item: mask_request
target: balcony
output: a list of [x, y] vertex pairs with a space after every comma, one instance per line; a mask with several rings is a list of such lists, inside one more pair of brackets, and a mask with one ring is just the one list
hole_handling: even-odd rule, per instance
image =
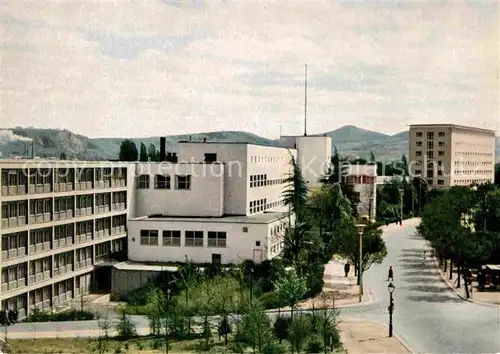
[[125, 179], [118, 179], [114, 180], [111, 180], [111, 187], [124, 187], [126, 186]]
[[123, 225], [121, 226], [116, 226], [111, 228], [111, 235], [115, 235], [120, 234], [125, 232], [125, 226]]
[[67, 265], [57, 268], [53, 270], [53, 277], [57, 277], [71, 272], [73, 271], [73, 267], [72, 264], [67, 264]]
[[2, 186], [1, 189], [1, 195], [4, 196], [11, 196], [22, 195], [26, 194], [26, 186], [24, 185], [15, 185], [11, 186]]
[[95, 189], [103, 189], [105, 186], [105, 184], [103, 180], [99, 180], [101, 181], [95, 181], [94, 186], [95, 184]]
[[80, 261], [75, 262], [75, 271], [77, 270], [86, 268], [92, 266], [92, 260], [93, 259], [89, 258], [88, 259]]
[[50, 213], [46, 213], [34, 215], [30, 215], [30, 221], [29, 219], [30, 224], [35, 224], [40, 223], [47, 222], [51, 221], [51, 213], [49, 212]]
[[26, 221], [26, 217], [14, 217], [10, 218], [6, 218], [2, 219], [2, 228], [19, 227], [27, 224]]
[[2, 251], [2, 258], [1, 256], [2, 261], [6, 261], [12, 259], [19, 258], [17, 257], [22, 257], [26, 255], [26, 247], [20, 247], [22, 248], [18, 248]]
[[43, 243], [39, 243], [34, 245], [30, 245], [29, 248], [29, 253], [32, 254], [43, 252], [45, 252], [51, 250], [51, 242], [45, 242]]
[[54, 214], [54, 219], [55, 221], [60, 220], [71, 218], [73, 218], [73, 210], [71, 209], [67, 209], [69, 210], [59, 211], [55, 211]]
[[116, 211], [125, 210], [125, 204], [124, 202], [122, 203], [113, 203], [112, 206], [112, 210]]
[[104, 229], [98, 230], [95, 231], [95, 237], [98, 238], [107, 237], [111, 235], [109, 227]]
[[50, 193], [51, 191], [51, 185], [49, 184], [30, 184], [29, 187], [29, 193], [31, 194]]
[[72, 245], [73, 244], [73, 240], [72, 236], [70, 237], [55, 239], [54, 242], [54, 249], [60, 248]]
[[75, 243], [82, 243], [87, 242], [92, 240], [92, 233], [89, 233], [85, 234], [80, 234], [75, 236]]
[[45, 272], [41, 272], [34, 275], [30, 275], [28, 280], [29, 284], [27, 285], [31, 285], [43, 281], [51, 279], [50, 272], [51, 271], [43, 271]]
[[75, 189], [78, 190], [88, 190], [93, 189], [92, 182], [93, 181], [80, 181], [75, 183]]
[[8, 282], [9, 283], [2, 283], [1, 289], [3, 294], [3, 292], [11, 291], [16, 289], [21, 288], [26, 286], [26, 278], [20, 278], [20, 279]]
[[104, 204], [102, 205], [96, 205], [95, 209], [96, 211], [96, 213], [104, 213], [112, 211], [109, 204]]
[[88, 207], [86, 208], [77, 208], [75, 211], [75, 216], [78, 217], [84, 216], [88, 216], [92, 215], [92, 207]]
[[59, 192], [72, 191], [73, 189], [73, 183], [71, 182], [67, 183], [54, 183], [54, 190], [55, 192]]

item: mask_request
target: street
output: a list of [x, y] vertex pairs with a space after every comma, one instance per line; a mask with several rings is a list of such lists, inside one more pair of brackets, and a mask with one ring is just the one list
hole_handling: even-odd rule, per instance
[[[428, 250], [426, 260], [423, 259], [423, 252], [426, 248], [424, 240], [416, 234], [415, 228], [411, 226], [393, 230], [384, 237], [388, 250], [388, 255], [383, 264], [372, 266], [364, 275], [365, 291], [370, 291], [373, 301], [370, 305], [341, 309], [340, 316], [344, 319], [363, 319], [380, 322], [388, 326], [389, 318], [387, 308], [389, 301], [387, 274], [388, 268], [392, 264], [395, 279], [393, 283], [396, 287], [394, 294], [395, 307], [394, 316], [394, 332], [412, 351], [420, 353], [500, 353], [500, 308], [472, 303], [462, 300], [448, 286], [441, 277]], [[16, 324], [9, 329], [9, 338], [32, 338], [36, 336], [64, 337], [71, 336], [98, 336], [97, 321], [31, 324], [27, 323]], [[148, 320], [140, 316], [133, 316], [133, 320], [138, 326], [138, 333], [148, 332]]]

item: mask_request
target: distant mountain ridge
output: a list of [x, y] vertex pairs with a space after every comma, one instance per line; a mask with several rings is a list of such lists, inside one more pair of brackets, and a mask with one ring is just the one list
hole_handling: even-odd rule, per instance
[[[126, 138], [89, 138], [85, 136], [73, 133], [68, 130], [27, 128], [15, 127], [17, 128], [0, 130], [0, 150], [2, 158], [9, 158], [26, 156], [26, 152], [31, 153], [31, 141], [34, 140], [34, 151], [36, 156], [58, 158], [63, 151], [68, 158], [84, 160], [100, 160], [117, 159], [121, 141]], [[342, 155], [367, 158], [372, 151], [379, 160], [392, 160], [408, 154], [408, 131], [393, 135], [367, 130], [352, 125], [348, 125], [323, 134], [331, 137], [334, 145]], [[235, 142], [245, 142], [262, 145], [277, 146], [277, 140], [269, 139], [247, 132], [237, 131], [219, 131], [213, 132], [187, 134], [167, 136], [167, 150], [175, 152], [177, 143], [182, 140], [202, 141]], [[139, 147], [139, 143], [152, 144], [159, 148], [160, 136], [145, 138], [131, 138]], [[496, 137], [496, 153], [500, 158], [500, 137]]]

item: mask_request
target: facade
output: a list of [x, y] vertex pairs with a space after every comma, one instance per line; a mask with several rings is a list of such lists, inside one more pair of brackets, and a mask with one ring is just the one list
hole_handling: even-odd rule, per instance
[[99, 285], [99, 275], [95, 268], [125, 251], [127, 212], [129, 201], [128, 187], [132, 182], [127, 163], [93, 163], [68, 161], [20, 160], [0, 160], [1, 188], [0, 234], [2, 239], [0, 268], [1, 274], [0, 301], [1, 307], [17, 310], [22, 318], [35, 308], [46, 309], [62, 306]]
[[128, 259], [135, 262], [184, 262], [188, 260], [197, 263], [240, 263], [247, 259], [259, 262], [270, 259], [278, 255], [283, 247], [283, 234], [289, 219], [287, 208], [283, 205], [282, 196], [286, 177], [290, 170], [290, 159], [297, 156], [296, 150], [239, 143], [181, 142], [177, 151], [178, 162], [140, 163], [135, 164], [136, 176], [133, 189], [135, 203], [131, 208], [132, 217], [128, 222]]
[[321, 178], [325, 176], [331, 163], [332, 151], [332, 139], [325, 135], [307, 135], [305, 136], [281, 136], [279, 140], [279, 145], [283, 147], [297, 150], [297, 162], [302, 172], [309, 189], [314, 190], [321, 187]]
[[409, 153], [410, 171], [413, 176], [420, 176], [427, 181], [429, 188], [447, 188], [452, 186], [469, 185], [475, 183], [480, 184], [494, 181], [495, 147], [495, 132], [491, 130], [448, 124], [431, 124], [429, 125], [411, 125], [409, 132]]
[[377, 172], [377, 165], [350, 165], [346, 166], [346, 182], [353, 185], [355, 190], [359, 195], [360, 202], [358, 206], [358, 212], [360, 216], [369, 219], [374, 220], [376, 215], [376, 204]]

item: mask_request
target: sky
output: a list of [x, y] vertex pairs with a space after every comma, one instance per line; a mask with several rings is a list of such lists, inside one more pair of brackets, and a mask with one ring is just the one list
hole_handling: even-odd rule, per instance
[[65, 129], [92, 137], [140, 137], [226, 130], [243, 130], [267, 137], [277, 137], [281, 130], [284, 135], [303, 133], [305, 64], [307, 64], [307, 109], [308, 133], [324, 133], [348, 124], [392, 134], [406, 130], [408, 124], [427, 123], [446, 123], [471, 125], [500, 131], [499, 104], [499, 2], [466, 2], [286, 1], [272, 2], [250, 1], [142, 1], [138, 2], [44, 1], [16, 1], [1, 1], [1, 104], [0, 127], [28, 126]]

